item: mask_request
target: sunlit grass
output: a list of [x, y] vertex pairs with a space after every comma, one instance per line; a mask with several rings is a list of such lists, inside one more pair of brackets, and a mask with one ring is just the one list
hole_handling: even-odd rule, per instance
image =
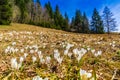
[[[9, 26], [5, 26], [7, 25], [1, 26], [0, 24], [0, 76], [0, 80], [23, 80], [21, 79], [28, 80], [32, 80], [32, 78], [36, 76], [40, 76], [40, 78], [48, 78], [51, 80], [81, 80], [79, 79], [86, 80], [93, 80], [91, 79], [98, 80], [108, 80], [112, 79], [115, 70], [117, 70], [116, 72], [115, 79], [119, 80], [120, 74], [119, 76], [120, 66], [120, 59], [119, 50], [120, 42], [119, 35], [111, 34], [112, 35], [104, 34], [83, 34], [71, 33], [58, 30], [50, 29], [43, 28], [31, 25], [13, 23]], [[19, 59], [21, 58], [19, 57], [24, 57], [25, 53], [28, 54], [22, 63], [19, 69], [13, 69], [11, 66], [11, 59], [15, 57], [18, 64], [20, 63]], [[51, 58], [50, 63], [48, 62], [50, 61], [44, 62], [48, 56]], [[12, 52], [5, 52], [9, 47], [13, 50]], [[56, 58], [54, 56], [55, 50], [58, 50]], [[86, 53], [83, 55], [79, 55], [75, 53]], [[16, 52], [14, 52], [15, 48], [20, 49]], [[88, 77], [87, 78], [87, 73], [91, 73], [92, 75], [93, 76], [88, 75]], [[82, 74], [80, 74], [80, 70], [83, 70]], [[39, 51], [41, 51], [42, 55], [40, 53], [38, 54]], [[40, 61], [39, 59], [42, 56], [42, 57]], [[92, 52], [91, 50], [96, 50]], [[95, 55], [95, 54], [99, 54], [100, 55]], [[33, 56], [35, 57], [33, 60]], [[62, 58], [62, 62], [60, 61]], [[10, 51], [9, 48], [8, 51]], [[26, 47], [29, 46], [28, 48]]]

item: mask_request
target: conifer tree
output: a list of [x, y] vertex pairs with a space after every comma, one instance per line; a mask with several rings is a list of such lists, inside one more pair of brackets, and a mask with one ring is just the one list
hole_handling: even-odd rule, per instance
[[85, 33], [89, 33], [89, 22], [87, 18], [85, 11], [83, 15], [82, 28], [82, 32]]
[[9, 0], [0, 0], [0, 25], [9, 25], [11, 23], [12, 11], [12, 7], [9, 3]]
[[54, 16], [54, 23], [57, 29], [63, 29], [63, 24], [64, 26], [63, 22], [64, 24], [64, 19], [60, 12], [59, 7], [60, 6], [56, 5]]
[[28, 13], [27, 10], [27, 6], [26, 8], [27, 3], [28, 3], [32, 0], [15, 0], [15, 4], [19, 7], [21, 12], [21, 16], [19, 22], [21, 23], [25, 23], [25, 19]]
[[40, 23], [42, 10], [40, 0], [37, 0], [36, 3], [35, 9], [36, 13], [35, 12], [36, 16], [35, 14], [36, 23]]
[[76, 10], [75, 17], [75, 19], [74, 26], [77, 32], [82, 32], [82, 16], [80, 10]]
[[32, 0], [30, 8], [30, 23], [33, 24], [35, 20], [35, 9], [34, 0]]
[[68, 31], [69, 29], [69, 19], [67, 13], [65, 12], [64, 18], [65, 17], [64, 21], [64, 25], [62, 25], [66, 27], [65, 28], [64, 30]]
[[45, 4], [45, 6], [48, 12], [50, 17], [53, 19], [54, 18], [54, 14], [50, 1], [47, 1], [49, 2]]
[[75, 21], [75, 18], [73, 16], [70, 24], [70, 31], [74, 31], [75, 33], [76, 30], [74, 26], [76, 25], [74, 25]]
[[71, 24], [71, 28], [74, 28], [75, 19], [76, 18], [72, 17]]
[[101, 33], [104, 33], [103, 21], [102, 21], [101, 17], [98, 12], [96, 8], [95, 8], [93, 12], [91, 24], [91, 31], [94, 33], [99, 33], [97, 34]]

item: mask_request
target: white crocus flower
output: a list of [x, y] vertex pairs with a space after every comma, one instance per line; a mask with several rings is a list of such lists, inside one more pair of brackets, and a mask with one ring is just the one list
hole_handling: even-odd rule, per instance
[[84, 54], [88, 51], [86, 49], [82, 48], [80, 49], [82, 50], [80, 50], [82, 54]]
[[30, 53], [33, 54], [34, 52], [34, 50], [30, 50]]
[[91, 73], [87, 73], [87, 78], [91, 78], [92, 76], [92, 74]]
[[27, 53], [24, 53], [24, 56], [25, 60], [28, 55]]
[[91, 48], [88, 47], [87, 49], [89, 52]]
[[46, 64], [50, 63], [51, 59], [52, 58], [48, 56], [47, 58], [46, 56]]
[[57, 60], [59, 64], [61, 64], [63, 60], [63, 58], [58, 57]]
[[17, 69], [18, 68], [18, 64], [17, 63], [16, 58], [12, 58], [11, 61], [11, 66], [13, 69]]
[[22, 63], [19, 63], [18, 66], [18, 70], [22, 65]]
[[67, 51], [68, 50], [75, 45], [68, 43], [66, 47]]
[[44, 80], [49, 80], [49, 78], [45, 78]]
[[24, 49], [20, 49], [20, 52], [23, 53], [24, 53]]
[[21, 65], [24, 60], [24, 58], [22, 57], [20, 57], [20, 61]]
[[7, 48], [9, 51], [11, 47], [9, 46]]
[[86, 71], [81, 69], [80, 70], [80, 74], [81, 76], [86, 74]]
[[40, 63], [44, 64], [45, 63], [45, 59], [43, 59], [43, 55], [41, 55], [40, 58]]
[[29, 45], [28, 44], [25, 48], [27, 51], [29, 49]]
[[21, 66], [21, 62], [19, 65], [17, 62], [16, 58], [12, 58], [11, 61], [11, 67], [14, 69], [19, 69]]
[[83, 55], [81, 54], [79, 54], [77, 58], [78, 62], [80, 61]]
[[57, 59], [60, 55], [61, 54], [57, 51], [59, 50], [54, 50], [54, 58]]
[[113, 49], [115, 46], [115, 44], [112, 44]]
[[80, 75], [82, 76], [86, 75], [87, 78], [91, 78], [92, 77], [92, 73], [90, 73], [84, 70], [80, 69]]
[[115, 44], [117, 42], [114, 41], [111, 43]]
[[33, 79], [31, 80], [43, 80], [40, 76], [37, 76], [33, 77]]
[[41, 58], [40, 57], [40, 61], [43, 65], [45, 63], [45, 59]]
[[42, 53], [43, 52], [39, 51], [37, 53], [40, 59]]
[[33, 63], [38, 59], [34, 56], [32, 56], [32, 59]]
[[109, 44], [114, 48], [115, 47], [115, 43], [117, 42], [113, 41], [113, 42]]
[[6, 55], [9, 51], [9, 49], [5, 49], [5, 50]]
[[15, 46], [16, 44], [16, 42], [14, 42], [13, 41], [12, 46]]
[[73, 53], [68, 53], [68, 55], [71, 59], [72, 54]]
[[58, 49], [56, 49], [55, 48], [54, 53], [58, 53]]
[[64, 55], [67, 55], [68, 53], [68, 49], [64, 50]]
[[102, 54], [102, 51], [99, 51], [93, 55], [97, 56], [96, 57]]
[[38, 49], [35, 49], [35, 52], [38, 52]]
[[112, 45], [112, 43], [109, 44]]
[[12, 46], [10, 49], [10, 53], [14, 52], [14, 48]]
[[18, 48], [15, 48], [15, 49], [16, 54], [19, 50]]
[[73, 52], [76, 56], [78, 53], [78, 49], [76, 47], [74, 50], [73, 48]]
[[99, 54], [95, 53], [94, 56], [97, 57], [98, 55]]
[[95, 49], [93, 49], [90, 51], [94, 54], [95, 53]]
[[98, 51], [98, 53], [96, 54], [101, 55], [102, 53], [102, 51]]

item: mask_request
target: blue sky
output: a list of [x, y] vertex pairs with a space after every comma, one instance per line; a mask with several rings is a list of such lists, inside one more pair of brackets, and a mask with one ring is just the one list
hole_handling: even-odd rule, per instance
[[50, 1], [53, 8], [55, 8], [56, 4], [58, 4], [61, 12], [64, 16], [64, 14], [66, 11], [70, 19], [75, 15], [76, 8], [77, 9], [81, 10], [81, 12], [86, 12], [87, 15], [90, 21], [92, 14], [94, 8], [98, 8], [97, 9], [100, 13], [101, 16], [103, 11], [103, 10], [105, 6], [108, 6], [111, 10], [113, 12], [114, 16], [116, 19], [119, 31], [120, 31], [120, 0], [40, 0], [41, 4], [44, 6], [45, 3], [49, 1]]

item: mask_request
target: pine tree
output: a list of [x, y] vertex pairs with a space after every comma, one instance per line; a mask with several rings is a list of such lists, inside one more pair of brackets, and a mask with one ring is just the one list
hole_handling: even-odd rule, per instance
[[80, 10], [76, 10], [75, 19], [75, 21], [74, 26], [77, 31], [78, 32], [82, 32], [82, 16]]
[[0, 25], [9, 25], [11, 23], [12, 11], [12, 7], [9, 3], [9, 0], [0, 0]]
[[95, 8], [93, 12], [91, 24], [91, 31], [94, 33], [104, 33], [103, 22], [101, 19], [101, 17], [98, 12], [96, 8]]
[[108, 35], [111, 31], [115, 31], [117, 26], [116, 27], [116, 22], [114, 17], [113, 19], [113, 14], [107, 6], [104, 8], [103, 15], [104, 25], [108, 33]]
[[84, 11], [83, 17], [82, 28], [82, 32], [85, 33], [89, 33], [89, 22], [87, 18], [86, 13]]

